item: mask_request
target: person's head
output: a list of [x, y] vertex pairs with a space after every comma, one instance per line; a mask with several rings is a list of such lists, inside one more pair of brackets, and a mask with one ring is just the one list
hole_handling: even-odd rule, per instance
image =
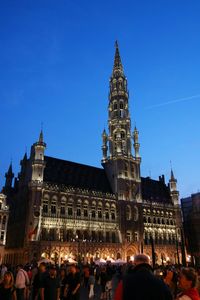
[[40, 263], [39, 267], [39, 271], [42, 273], [44, 273], [46, 271], [46, 267], [45, 263]]
[[139, 255], [135, 255], [134, 258], [133, 263], [134, 265], [145, 264], [150, 264], [150, 260], [149, 257], [143, 254], [137, 254]]
[[50, 277], [53, 277], [51, 278], [56, 277], [57, 273], [57, 271], [56, 266], [52, 265], [49, 270], [49, 273]]
[[18, 264], [20, 265], [17, 265], [17, 271], [20, 271], [18, 270], [23, 269], [23, 265], [22, 264]]
[[101, 268], [101, 272], [105, 273], [106, 271], [106, 267], [104, 266]]
[[196, 286], [197, 282], [197, 275], [196, 271], [192, 268], [183, 268], [180, 273], [179, 280], [179, 287], [183, 290], [187, 290]]
[[66, 270], [65, 269], [61, 269], [60, 271], [60, 275], [61, 277], [65, 277], [66, 275]]
[[6, 272], [5, 272], [3, 280], [4, 284], [6, 284], [12, 286], [14, 285], [14, 278], [12, 273], [8, 271]]
[[70, 273], [75, 274], [76, 272], [76, 266], [75, 265], [71, 265], [69, 271]]

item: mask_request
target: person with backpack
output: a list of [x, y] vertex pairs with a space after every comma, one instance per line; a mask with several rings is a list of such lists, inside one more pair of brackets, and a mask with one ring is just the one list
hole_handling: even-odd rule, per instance
[[30, 284], [28, 275], [26, 271], [24, 270], [22, 265], [18, 265], [17, 267], [17, 271], [15, 283], [17, 298], [17, 300], [27, 300], [26, 298], [27, 292], [26, 294], [26, 290], [29, 285]]

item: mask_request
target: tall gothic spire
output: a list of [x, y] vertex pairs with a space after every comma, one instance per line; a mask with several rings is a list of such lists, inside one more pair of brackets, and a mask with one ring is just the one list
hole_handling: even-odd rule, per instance
[[115, 45], [115, 49], [116, 47], [115, 54], [114, 62], [113, 71], [113, 75], [122, 75], [123, 73], [123, 68], [120, 55], [119, 50], [118, 43], [116, 40]]
[[118, 44], [116, 41], [115, 46], [115, 53], [113, 71], [110, 80], [109, 108], [109, 132], [108, 136], [110, 157], [123, 156], [131, 157], [131, 124], [129, 110], [128, 105], [128, 101], [127, 80], [124, 74], [120, 55], [119, 50]]

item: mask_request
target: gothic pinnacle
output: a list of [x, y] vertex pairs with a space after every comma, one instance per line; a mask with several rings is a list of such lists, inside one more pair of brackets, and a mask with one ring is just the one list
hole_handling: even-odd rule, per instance
[[39, 138], [39, 142], [43, 143], [43, 131], [41, 130]]

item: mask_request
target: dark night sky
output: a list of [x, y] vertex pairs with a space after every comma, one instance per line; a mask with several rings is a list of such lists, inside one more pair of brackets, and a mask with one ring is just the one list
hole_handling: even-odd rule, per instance
[[197, 191], [199, 187], [200, 145], [200, 123], [199, 119], [200, 103], [200, 61], [199, 57], [200, 49], [200, 1], [173, 0], [143, 1], [78, 1], [42, 1], [6, 1], [0, 2], [0, 119], [1, 137], [0, 160], [0, 183], [2, 188], [5, 173], [12, 158], [15, 175], [19, 170], [19, 162], [26, 149], [30, 152], [30, 147], [37, 139], [43, 121], [45, 140], [47, 144], [46, 155], [100, 167], [101, 155], [101, 135], [103, 128], [107, 126], [108, 86], [113, 64], [114, 50], [114, 41], [118, 39], [124, 69], [127, 76], [130, 95], [130, 108], [132, 120], [132, 128], [136, 121], [140, 134], [142, 165], [142, 176], [150, 176], [156, 178], [163, 173], [169, 178], [171, 161], [182, 197]]

